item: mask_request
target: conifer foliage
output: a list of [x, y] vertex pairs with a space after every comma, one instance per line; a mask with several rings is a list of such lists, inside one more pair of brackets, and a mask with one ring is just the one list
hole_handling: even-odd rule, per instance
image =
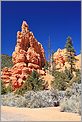
[[75, 51], [73, 46], [72, 39], [69, 35], [67, 38], [67, 41], [65, 47], [67, 51], [66, 55], [68, 62], [70, 66], [70, 67], [71, 72], [72, 74], [75, 69], [75, 64], [76, 60], [75, 55]]
[[43, 86], [44, 82], [44, 81], [36, 71], [34, 70], [30, 76], [28, 77], [27, 81], [30, 86], [31, 86], [31, 90], [38, 91], [39, 90], [43, 90], [44, 88], [44, 84]]
[[24, 83], [21, 88], [17, 89], [15, 93], [18, 94], [22, 95], [26, 92], [31, 90], [35, 91], [44, 90], [47, 86], [48, 85], [47, 82], [44, 81], [42, 77], [40, 77], [40, 75], [34, 70], [31, 74], [31, 76], [30, 74], [25, 82], [24, 80]]

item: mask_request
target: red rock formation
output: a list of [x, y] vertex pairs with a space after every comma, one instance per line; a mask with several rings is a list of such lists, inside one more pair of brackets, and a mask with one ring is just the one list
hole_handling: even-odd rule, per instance
[[2, 74], [1, 78], [4, 82], [6, 84], [7, 82], [8, 84], [10, 80], [10, 76], [13, 74], [11, 74], [11, 70], [9, 68], [5, 67], [2, 72]]
[[22, 24], [22, 29], [21, 33], [19, 30], [17, 33], [17, 43], [15, 49], [15, 50], [12, 55], [12, 60], [14, 65], [11, 69], [7, 68], [5, 68], [3, 69], [1, 79], [2, 77], [3, 81], [7, 82], [7, 81], [11, 80], [13, 84], [13, 87], [16, 88], [20, 87], [23, 81], [24, 80], [26, 79], [28, 75], [26, 74], [31, 74], [32, 71], [35, 70], [39, 73], [41, 74], [45, 74], [45, 73], [42, 69], [42, 68], [45, 64], [46, 61], [43, 47], [42, 46], [35, 38], [32, 32], [30, 32], [27, 24], [24, 20]]
[[[53, 55], [53, 59], [55, 63], [56, 69], [57, 67], [59, 71], [60, 69], [60, 71], [65, 70], [65, 67], [70, 68], [70, 66], [67, 59], [66, 54], [67, 54], [67, 50], [65, 49], [58, 49], [57, 52], [56, 51]], [[81, 55], [77, 56], [74, 58], [79, 59], [75, 62], [75, 65], [76, 69], [80, 69], [80, 63], [81, 65], [80, 61], [81, 63], [80, 59], [81, 59], [80, 56]], [[78, 58], [78, 57], [79, 57], [79, 58]]]
[[53, 58], [56, 65], [56, 68], [61, 69], [65, 66], [66, 60], [66, 49], [60, 50], [62, 49], [58, 49], [56, 53], [54, 53]]

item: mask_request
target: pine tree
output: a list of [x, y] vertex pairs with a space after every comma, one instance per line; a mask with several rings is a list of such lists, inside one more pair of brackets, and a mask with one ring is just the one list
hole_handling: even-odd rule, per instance
[[9, 84], [6, 89], [7, 93], [9, 93], [13, 91], [12, 85], [12, 81], [10, 79]]
[[65, 69], [65, 71], [64, 72], [69, 82], [73, 77], [75, 76], [71, 73], [70, 68], [69, 70], [66, 66]]
[[42, 90], [44, 89], [44, 86], [45, 82], [35, 70], [34, 70], [30, 76], [29, 76], [27, 80], [28, 84], [32, 85], [31, 86], [31, 89], [35, 91]]
[[67, 51], [66, 55], [68, 62], [70, 65], [70, 69], [72, 74], [75, 69], [75, 62], [76, 60], [75, 55], [75, 51], [73, 46], [72, 39], [70, 36], [68, 36], [67, 41], [65, 47]]
[[49, 66], [49, 62], [47, 60], [44, 67], [45, 70], [48, 70]]
[[65, 73], [63, 72], [61, 72], [54, 70], [53, 75], [54, 78], [52, 82], [51, 83], [52, 88], [55, 89], [62, 90], [66, 90], [68, 83], [69, 80], [68, 79]]
[[1, 79], [1, 94], [6, 94], [6, 88], [3, 81]]
[[47, 82], [46, 82], [41, 78], [43, 77], [39, 77], [41, 76], [34, 70], [31, 74], [32, 75], [29, 75], [27, 79], [25, 79], [27, 80], [23, 82], [25, 83], [21, 86], [23, 87], [18, 88], [15, 92], [15, 94], [18, 94], [23, 95], [25, 92], [33, 90], [33, 91], [37, 91], [47, 89], [48, 85]]

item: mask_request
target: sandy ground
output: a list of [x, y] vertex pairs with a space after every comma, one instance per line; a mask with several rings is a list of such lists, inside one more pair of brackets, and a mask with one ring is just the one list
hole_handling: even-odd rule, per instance
[[14, 107], [2, 106], [1, 109], [1, 120], [4, 121], [81, 121], [81, 116], [80, 116], [77, 114], [64, 112], [60, 112], [60, 107], [56, 107], [40, 108], [31, 109], [29, 108], [18, 108]]

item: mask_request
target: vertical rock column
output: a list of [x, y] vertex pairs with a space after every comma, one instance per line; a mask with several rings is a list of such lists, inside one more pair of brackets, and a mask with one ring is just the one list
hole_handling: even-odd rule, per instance
[[[24, 21], [23, 21], [21, 29], [21, 33], [19, 30], [17, 33], [17, 43], [15, 47], [15, 50], [12, 55], [12, 60], [14, 65], [10, 70], [11, 76], [10, 74], [9, 79], [12, 80], [13, 86], [14, 87], [20, 87], [23, 82], [23, 80], [25, 80], [28, 76], [29, 73], [30, 75], [32, 71], [35, 70], [39, 73], [43, 75], [46, 73], [42, 70], [42, 68], [45, 64], [46, 61], [45, 56], [44, 50], [42, 46], [35, 38], [33, 33], [29, 31], [29, 29], [28, 24]], [[2, 74], [3, 76], [3, 73]], [[7, 78], [8, 80], [8, 77]], [[4, 81], [4, 78], [3, 79]]]

